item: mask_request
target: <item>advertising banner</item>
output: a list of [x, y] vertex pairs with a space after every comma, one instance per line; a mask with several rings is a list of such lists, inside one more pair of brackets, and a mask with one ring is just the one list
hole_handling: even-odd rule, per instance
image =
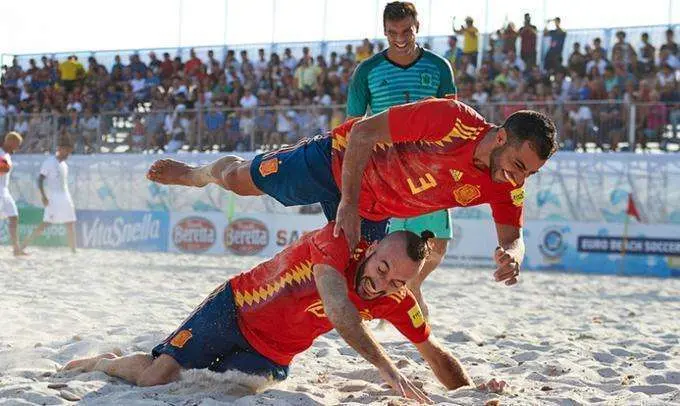
[[[42, 221], [44, 209], [35, 207], [23, 207], [19, 209], [19, 223], [18, 234], [21, 241], [25, 240]], [[44, 230], [42, 235], [30, 244], [34, 246], [67, 246], [66, 228], [62, 225], [51, 225]], [[11, 244], [7, 220], [0, 220], [0, 244]]]
[[167, 251], [169, 216], [168, 212], [124, 211], [77, 210], [77, 247], [82, 248], [114, 249], [142, 251]]
[[571, 272], [578, 272], [665, 277], [680, 277], [680, 226], [630, 223], [627, 236], [624, 240], [624, 228], [623, 224], [531, 221], [525, 229], [526, 257], [524, 264], [525, 269], [546, 270], [561, 270]]
[[185, 213], [171, 213], [170, 218], [170, 231], [168, 237], [168, 251], [186, 253], [250, 256], [254, 255], [268, 257], [273, 256], [286, 246], [296, 241], [305, 233], [323, 227], [326, 223], [326, 219], [321, 215], [274, 214], [268, 213], [234, 213], [230, 220], [223, 212], [187, 212]]

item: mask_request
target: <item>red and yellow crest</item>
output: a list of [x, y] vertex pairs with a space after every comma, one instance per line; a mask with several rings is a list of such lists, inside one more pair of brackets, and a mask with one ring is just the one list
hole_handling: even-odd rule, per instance
[[259, 166], [259, 171], [261, 176], [265, 177], [278, 172], [279, 166], [278, 158], [272, 158], [261, 162]]
[[180, 348], [181, 348], [192, 338], [192, 334], [190, 330], [181, 330], [171, 339], [170, 344], [175, 347]]
[[480, 187], [476, 185], [466, 184], [455, 189], [453, 193], [456, 201], [463, 206], [466, 206], [476, 199], [480, 197], [481, 195]]

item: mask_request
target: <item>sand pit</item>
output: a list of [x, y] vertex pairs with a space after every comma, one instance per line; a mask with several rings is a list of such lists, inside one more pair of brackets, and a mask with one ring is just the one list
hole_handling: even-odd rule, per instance
[[[310, 350], [295, 359], [288, 381], [252, 392], [263, 383], [235, 374], [188, 371], [180, 382], [160, 387], [137, 388], [99, 373], [56, 372], [68, 360], [107, 351], [148, 351], [174, 328], [214, 287], [232, 275], [257, 263], [261, 258], [202, 256], [83, 250], [73, 257], [65, 250], [33, 248], [29, 258], [13, 259], [6, 246], [0, 256], [0, 321], [0, 404], [80, 404], [164, 405], [245, 405], [408, 404], [385, 387], [375, 370], [333, 333], [318, 339]], [[507, 380], [511, 388], [501, 396], [469, 389], [447, 392], [418, 357], [417, 351], [393, 329], [375, 332], [391, 356], [409, 377], [419, 380], [437, 404], [481, 405], [496, 398], [503, 405], [544, 405], [617, 404], [651, 405], [680, 404], [680, 280], [644, 279], [550, 273], [524, 273], [522, 283], [512, 288], [492, 282], [492, 271], [443, 268], [436, 271], [424, 287], [431, 308], [433, 331], [463, 362], [477, 382], [494, 377]]]

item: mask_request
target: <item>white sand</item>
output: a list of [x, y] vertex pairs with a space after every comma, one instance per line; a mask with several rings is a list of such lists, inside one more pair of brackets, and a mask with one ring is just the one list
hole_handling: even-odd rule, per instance
[[[125, 353], [149, 350], [168, 333], [220, 282], [261, 259], [81, 250], [75, 257], [56, 249], [33, 249], [29, 259], [10, 259], [8, 246], [0, 249], [0, 404], [69, 404], [68, 399], [81, 399], [82, 404], [161, 405], [236, 405], [407, 404], [385, 388], [372, 366], [360, 359], [334, 332], [317, 340], [312, 348], [295, 360], [288, 381], [250, 395], [242, 378], [199, 371], [185, 372], [183, 381], [161, 387], [137, 388], [99, 373], [80, 374], [55, 372], [70, 359], [118, 349]], [[499, 377], [512, 384], [508, 392], [499, 396], [470, 389], [447, 392], [420, 360], [414, 348], [391, 329], [375, 333], [406, 374], [423, 382], [425, 389], [437, 403], [479, 405], [496, 398], [504, 405], [573, 405], [593, 403], [647, 405], [680, 404], [680, 280], [643, 279], [525, 272], [521, 285], [511, 288], [492, 282], [491, 271], [444, 268], [437, 270], [426, 284], [426, 294], [432, 307], [433, 332], [460, 358], [476, 380]]]

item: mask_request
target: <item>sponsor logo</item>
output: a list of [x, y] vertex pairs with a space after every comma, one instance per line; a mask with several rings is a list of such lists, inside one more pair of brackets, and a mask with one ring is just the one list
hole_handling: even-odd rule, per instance
[[200, 253], [204, 252], [213, 247], [216, 241], [216, 237], [217, 233], [216, 228], [212, 222], [202, 217], [188, 217], [183, 219], [175, 225], [172, 231], [172, 237], [174, 245], [181, 251], [185, 252]]
[[411, 320], [412, 324], [414, 328], [418, 328], [424, 324], [425, 322], [420, 308], [417, 303], [409, 310], [408, 309], [408, 314]]
[[523, 203], [525, 198], [525, 192], [523, 188], [518, 188], [511, 191], [510, 194], [513, 204], [517, 207], [521, 207]]
[[456, 201], [463, 206], [466, 206], [476, 199], [481, 196], [480, 188], [476, 185], [466, 184], [455, 189], [453, 193]]
[[154, 219], [152, 214], [148, 213], [143, 215], [141, 221], [133, 222], [127, 222], [123, 216], [118, 216], [109, 224], [102, 221], [100, 217], [95, 217], [94, 221], [82, 223], [82, 228], [83, 248], [117, 248], [127, 244], [160, 239], [161, 219]]
[[455, 182], [459, 182], [461, 179], [463, 175], [463, 172], [454, 169], [450, 169], [449, 171], [451, 175]]
[[192, 338], [192, 334], [190, 330], [181, 330], [171, 339], [170, 344], [171, 345], [178, 348], [183, 348], [184, 345]]
[[577, 244], [579, 252], [618, 254], [625, 252], [626, 254], [639, 255], [680, 256], [680, 239], [639, 237], [629, 238], [625, 238], [618, 236], [589, 236], [578, 236], [578, 240]]
[[544, 256], [549, 260], [557, 260], [563, 255], [567, 248], [567, 245], [563, 235], [564, 231], [562, 227], [553, 226], [544, 229], [540, 244], [539, 245], [539, 249]]
[[262, 177], [265, 177], [272, 174], [277, 173], [279, 168], [279, 163], [278, 158], [274, 157], [275, 158], [268, 159], [261, 162], [259, 166], [259, 171]]
[[265, 224], [258, 220], [245, 218], [236, 220], [232, 222], [225, 228], [224, 235], [224, 240], [225, 248], [237, 255], [255, 255], [262, 251], [269, 243], [269, 232]]
[[427, 73], [423, 72], [425, 73], [421, 73], [420, 77], [421, 79], [421, 85], [426, 86], [430, 86], [432, 83], [432, 78], [431, 74]]

